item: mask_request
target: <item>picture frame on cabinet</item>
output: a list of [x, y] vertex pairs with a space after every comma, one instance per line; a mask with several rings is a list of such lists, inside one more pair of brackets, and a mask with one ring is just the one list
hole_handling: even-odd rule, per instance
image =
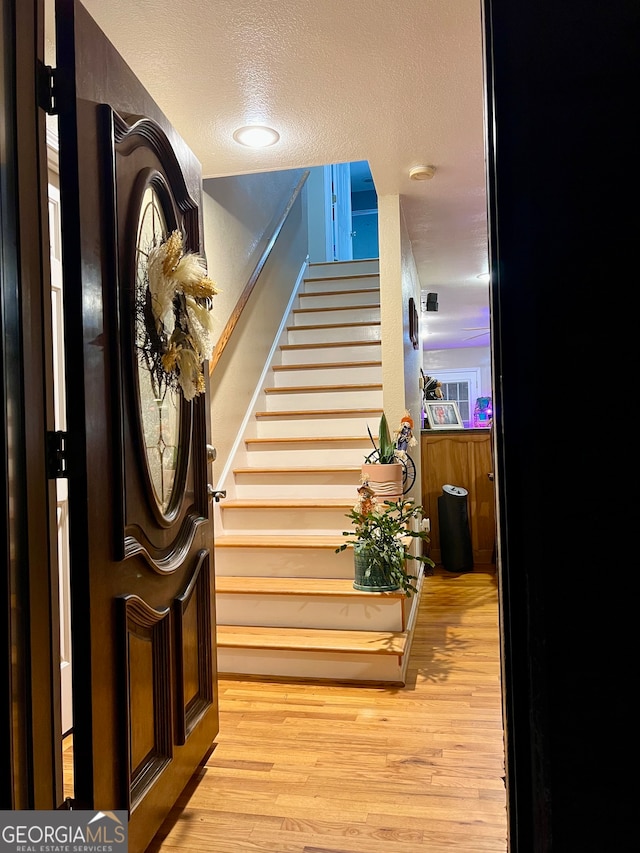
[[464, 426], [457, 403], [453, 401], [438, 399], [424, 402], [426, 420], [429, 429], [439, 430], [454, 429], [463, 429]]

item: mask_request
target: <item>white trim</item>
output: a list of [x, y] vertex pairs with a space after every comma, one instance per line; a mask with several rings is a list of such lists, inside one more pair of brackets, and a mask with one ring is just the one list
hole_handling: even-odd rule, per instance
[[324, 202], [325, 224], [325, 254], [326, 262], [334, 261], [334, 240], [333, 217], [332, 176], [331, 165], [324, 165], [323, 170]]
[[473, 407], [478, 396], [481, 396], [482, 383], [481, 378], [481, 370], [478, 368], [453, 368], [449, 369], [438, 369], [433, 372], [442, 383], [459, 382], [469, 382], [470, 397], [469, 401], [470, 413], [469, 420], [472, 421], [473, 417]]
[[481, 372], [479, 368], [447, 368], [434, 370], [440, 380], [441, 375], [445, 377], [443, 381], [451, 382], [462, 381], [468, 381], [476, 384], [477, 388], [480, 389], [481, 379]]
[[244, 440], [246, 429], [255, 411], [268, 374], [271, 368], [272, 361], [283, 335], [286, 331], [287, 322], [300, 287], [309, 264], [308, 254], [300, 270], [279, 326], [266, 359], [261, 373], [229, 454], [227, 461], [218, 479], [216, 489], [223, 490], [227, 478], [231, 472], [235, 457], [241, 444]]
[[[407, 635], [407, 643], [405, 647], [405, 652], [400, 663], [401, 669], [400, 681], [404, 686], [406, 683], [406, 678], [411, 656], [411, 652], [417, 620], [420, 601], [424, 586], [424, 564], [420, 563], [412, 563], [416, 568], [418, 575], [417, 588], [417, 592], [413, 594], [410, 607], [410, 612], [407, 621], [406, 631]], [[421, 540], [415, 540], [417, 543]]]
[[54, 128], [49, 121], [47, 121], [46, 128], [46, 143], [48, 168], [57, 175], [59, 174], [59, 139], [57, 129], [57, 127]]

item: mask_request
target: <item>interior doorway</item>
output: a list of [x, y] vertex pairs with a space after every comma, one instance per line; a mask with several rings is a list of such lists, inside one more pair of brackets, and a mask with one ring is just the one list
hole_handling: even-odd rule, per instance
[[378, 203], [376, 190], [368, 161], [364, 160], [350, 163], [352, 222], [352, 253], [354, 259], [366, 259], [379, 257], [378, 217]]
[[309, 241], [311, 262], [345, 261], [356, 259], [379, 258], [378, 215], [378, 203], [376, 190], [368, 161], [362, 160], [348, 163], [334, 164], [311, 168], [308, 182], [309, 214]]
[[331, 219], [332, 251], [331, 261], [347, 261], [353, 259], [353, 248], [352, 241], [353, 235], [352, 220], [350, 164], [346, 163], [328, 165], [324, 169], [329, 171], [330, 194], [330, 202], [328, 209]]

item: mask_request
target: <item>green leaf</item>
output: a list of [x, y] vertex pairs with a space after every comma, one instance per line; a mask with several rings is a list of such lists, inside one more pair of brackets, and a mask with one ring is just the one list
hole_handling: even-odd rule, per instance
[[388, 464], [395, 461], [395, 447], [391, 439], [388, 423], [385, 414], [383, 413], [380, 420], [379, 431], [379, 455], [381, 464]]

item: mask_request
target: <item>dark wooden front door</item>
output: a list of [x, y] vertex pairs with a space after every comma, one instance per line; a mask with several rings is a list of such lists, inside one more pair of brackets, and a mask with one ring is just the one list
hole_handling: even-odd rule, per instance
[[207, 489], [208, 396], [206, 390], [188, 402], [181, 390], [159, 387], [143, 351], [145, 264], [149, 248], [175, 230], [182, 232], [186, 249], [201, 254], [200, 165], [81, 4], [72, 0], [56, 0], [56, 28], [65, 312], [73, 646], [74, 765], [77, 808], [130, 810], [129, 849], [133, 853], [144, 849], [200, 762], [211, 749], [218, 727], [215, 669], [213, 531]]

